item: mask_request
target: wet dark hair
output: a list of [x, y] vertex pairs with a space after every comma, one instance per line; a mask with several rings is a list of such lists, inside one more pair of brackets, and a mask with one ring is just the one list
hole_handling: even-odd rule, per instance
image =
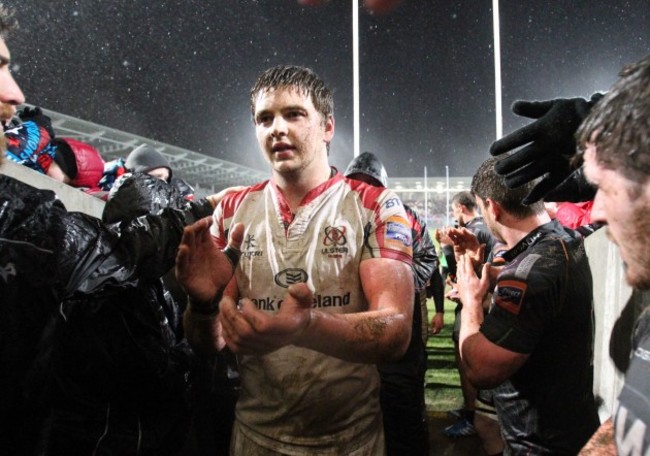
[[505, 182], [505, 178], [497, 174], [495, 170], [495, 164], [499, 161], [495, 158], [491, 157], [484, 161], [479, 167], [472, 179], [471, 186], [471, 191], [476, 197], [480, 197], [484, 201], [489, 198], [500, 204], [504, 210], [513, 216], [522, 219], [545, 211], [544, 205], [542, 201], [538, 201], [529, 205], [524, 205], [522, 202], [525, 197], [532, 189], [538, 181], [534, 180], [514, 189], [508, 188]]
[[611, 89], [593, 108], [577, 132], [577, 144], [583, 153], [588, 143], [596, 146], [596, 159], [603, 167], [619, 172], [628, 179], [639, 184], [645, 183], [650, 176], [650, 55], [640, 61], [624, 67]]
[[256, 83], [252, 88], [250, 94], [250, 100], [251, 112], [254, 118], [256, 101], [258, 94], [273, 89], [291, 87], [295, 88], [305, 95], [309, 95], [315, 108], [323, 117], [323, 121], [327, 120], [333, 113], [333, 94], [320, 77], [312, 70], [305, 67], [286, 65], [280, 65], [266, 70], [259, 77]]

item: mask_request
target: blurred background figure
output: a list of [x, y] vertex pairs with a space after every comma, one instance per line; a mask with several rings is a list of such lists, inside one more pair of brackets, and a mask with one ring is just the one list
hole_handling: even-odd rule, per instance
[[145, 173], [163, 180], [168, 183], [172, 177], [172, 169], [166, 157], [152, 146], [148, 144], [142, 144], [134, 149], [127, 157], [125, 163], [125, 167], [128, 172], [137, 173]]
[[[399, 361], [383, 363], [378, 365], [380, 376], [380, 402], [383, 416], [387, 456], [412, 455], [428, 455], [429, 444], [427, 419], [424, 395], [424, 378], [426, 370], [426, 344], [427, 328], [426, 295], [425, 286], [439, 266], [434, 244], [429, 236], [424, 220], [410, 206], [404, 205], [408, 219], [411, 223], [413, 243], [413, 271], [415, 290], [411, 340], [405, 354]], [[344, 174], [347, 178], [361, 181], [376, 187], [388, 187], [387, 173], [381, 161], [372, 152], [364, 152], [350, 162]]]
[[[457, 364], [459, 369], [461, 388], [463, 395], [464, 404], [462, 409], [449, 411], [458, 418], [458, 422], [442, 431], [449, 437], [461, 437], [475, 434], [474, 422], [475, 404], [477, 396], [477, 390], [467, 379], [460, 358], [459, 338], [460, 328], [460, 315], [463, 303], [456, 299], [456, 303], [454, 329], [452, 333]], [[488, 228], [480, 214], [475, 197], [468, 191], [457, 192], [452, 198], [451, 203], [453, 215], [459, 227], [464, 227], [474, 234], [478, 240], [479, 244], [485, 244], [484, 257], [485, 262], [496, 243]], [[455, 244], [448, 237], [441, 234], [440, 241], [447, 249]], [[454, 274], [452, 285], [455, 281], [456, 257], [452, 260], [448, 258], [448, 263], [452, 261]], [[450, 295], [455, 297], [455, 290], [451, 290]]]
[[56, 138], [51, 141], [49, 148], [53, 150], [53, 161], [45, 174], [59, 181], [80, 189], [90, 194], [99, 191], [99, 182], [102, 176], [104, 168], [104, 161], [97, 149], [86, 143], [72, 138]]
[[44, 174], [58, 181], [80, 189], [90, 194], [100, 191], [99, 185], [104, 169], [104, 162], [100, 154], [95, 148], [88, 144], [72, 138], [56, 138], [49, 117], [43, 114], [40, 108], [25, 107], [18, 115], [20, 122], [7, 129], [4, 134], [7, 145], [5, 156], [9, 159]]
[[[5, 122], [4, 138], [7, 146], [4, 152], [5, 157], [14, 162], [24, 165], [44, 174], [50, 166], [53, 159], [53, 151], [47, 149], [55, 135], [51, 125], [51, 119], [43, 114], [40, 108], [33, 108], [26, 107], [18, 113], [18, 117]], [[13, 105], [7, 112], [15, 112]]]
[[98, 184], [100, 190], [93, 195], [96, 196], [105, 201], [108, 200], [108, 195], [114, 184], [119, 178], [127, 172], [126, 170], [124, 158], [120, 157], [119, 158], [106, 162], [104, 166], [104, 170], [101, 178]]

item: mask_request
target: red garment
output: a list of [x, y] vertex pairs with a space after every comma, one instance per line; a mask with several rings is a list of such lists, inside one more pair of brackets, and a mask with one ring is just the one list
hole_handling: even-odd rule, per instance
[[587, 202], [574, 203], [568, 202], [563, 202], [558, 205], [556, 216], [561, 225], [573, 229], [586, 225], [591, 223], [590, 215], [593, 204], [592, 200]]
[[90, 190], [98, 190], [98, 184], [103, 174], [104, 168], [104, 162], [99, 152], [93, 147], [86, 143], [70, 138], [60, 138], [68, 144], [74, 153], [77, 167], [77, 175], [70, 181], [70, 186], [87, 188]]

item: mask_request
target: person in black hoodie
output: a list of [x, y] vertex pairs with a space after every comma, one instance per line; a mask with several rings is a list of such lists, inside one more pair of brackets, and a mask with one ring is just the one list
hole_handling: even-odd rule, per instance
[[[190, 421], [189, 393], [190, 389], [190, 374], [197, 361], [183, 336], [180, 322], [185, 302], [175, 300], [162, 278], [166, 271], [159, 271], [159, 275], [140, 278], [135, 287], [125, 287], [118, 283], [89, 294], [79, 293], [64, 301], [55, 317], [42, 364], [50, 380], [43, 393], [51, 400], [52, 411], [45, 434], [45, 455], [72, 454], [150, 454], [154, 455], [176, 454], [184, 445]], [[142, 172], [122, 176], [113, 188], [101, 218], [120, 234], [137, 218], [146, 214], [157, 214], [166, 208], [189, 209], [196, 219], [211, 215], [213, 208], [209, 201], [188, 202], [177, 188], [163, 180]]]
[[[192, 358], [192, 377], [191, 394], [193, 425], [193, 432], [196, 437], [196, 445], [200, 454], [211, 455], [227, 454], [230, 444], [231, 431], [234, 420], [234, 409], [239, 393], [239, 374], [234, 356], [228, 349], [214, 355]], [[145, 213], [150, 210], [154, 212], [167, 205], [181, 206], [193, 200], [193, 189], [186, 182], [174, 175], [171, 167], [164, 155], [148, 144], [142, 144], [134, 149], [125, 159], [125, 168], [134, 173], [133, 177], [116, 181], [103, 215], [104, 221], [111, 223]], [[177, 284], [173, 275], [168, 273], [164, 277], [165, 284], [176, 301], [184, 303], [187, 297]], [[178, 309], [184, 310], [184, 306], [178, 306], [172, 301], [171, 305], [174, 310], [174, 324], [180, 317]], [[155, 185], [159, 192], [149, 191], [142, 187]], [[145, 175], [153, 176], [148, 180], [149, 184], [144, 184]], [[228, 191], [242, 188], [234, 187]]]
[[[424, 219], [411, 207], [404, 204], [407, 217], [411, 225], [413, 244], [413, 262], [412, 267], [415, 287], [414, 306], [411, 337], [406, 353], [396, 361], [380, 363], [377, 367], [380, 375], [380, 403], [382, 411], [387, 455], [427, 455], [429, 451], [429, 440], [424, 388], [427, 359], [425, 338], [422, 337], [423, 329], [422, 320], [427, 318], [421, 311], [422, 302], [421, 297], [430, 278], [441, 281], [441, 277], [433, 273], [438, 270], [439, 262], [434, 245], [427, 230]], [[388, 188], [388, 177], [384, 166], [380, 159], [371, 152], [363, 152], [349, 163], [344, 173], [346, 177], [364, 182], [375, 187]]]

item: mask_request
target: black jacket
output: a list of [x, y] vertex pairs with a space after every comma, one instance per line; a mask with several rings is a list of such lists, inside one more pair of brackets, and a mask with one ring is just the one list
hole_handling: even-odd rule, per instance
[[193, 212], [167, 209], [158, 216], [146, 216], [133, 220], [118, 232], [110, 229], [97, 219], [81, 213], [68, 212], [52, 191], [40, 190], [7, 176], [0, 175], [0, 300], [2, 311], [0, 323], [0, 448], [7, 449], [8, 454], [30, 454], [38, 428], [40, 409], [34, 409], [34, 402], [28, 401], [25, 381], [28, 370], [33, 368], [37, 347], [47, 321], [59, 311], [59, 305], [76, 293], [132, 286], [142, 280], [149, 280], [159, 276], [173, 266], [176, 251], [187, 216]]
[[[184, 301], [178, 304], [162, 281], [162, 276], [173, 265], [166, 261], [164, 268], [159, 265], [146, 265], [157, 273], [139, 274], [136, 286], [113, 283], [91, 293], [79, 292], [63, 302], [53, 324], [49, 342], [44, 349], [44, 365], [51, 381], [45, 391], [55, 411], [52, 420], [52, 438], [47, 446], [53, 454], [77, 450], [87, 444], [93, 448], [110, 448], [115, 454], [136, 454], [137, 447], [160, 454], [172, 454], [174, 449], [183, 443], [190, 417], [188, 400], [190, 371], [196, 360], [182, 333], [181, 319]], [[212, 214], [212, 206], [204, 200], [196, 203], [186, 201], [175, 187], [144, 173], [126, 177], [117, 184], [104, 210], [103, 217], [122, 237], [133, 228], [134, 219], [148, 213], [157, 213], [170, 208], [186, 210], [188, 222]], [[167, 241], [165, 246], [175, 253], [180, 239]], [[110, 442], [115, 435], [120, 435], [120, 444]], [[74, 425], [68, 419], [71, 413], [75, 415]]]

